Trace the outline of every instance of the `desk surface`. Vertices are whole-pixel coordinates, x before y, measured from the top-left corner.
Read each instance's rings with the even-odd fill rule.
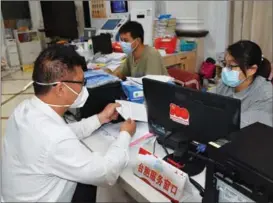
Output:
[[[94,55],[93,54],[91,51],[80,51],[82,52],[78,52],[81,56],[85,57],[86,61],[92,59]],[[176,56],[182,54],[188,54],[186,53],[196,52],[196,50],[191,50],[193,51],[184,51],[176,52],[171,54],[167,54],[162,56],[163,58],[165,57]]]
[[[129,194],[132,198],[138,202],[170,202],[170,200],[147,184],[133,174],[133,168],[136,163],[136,159],[140,145],[146,149],[152,152],[154,140],[156,138],[151,138],[143,142],[130,148],[130,161],[126,169],[122,173],[118,181],[119,186]],[[91,136],[82,141],[93,151],[99,152],[103,154],[107,151],[108,147],[113,141],[115,139],[113,136],[109,136],[103,135],[97,131]],[[148,123],[137,123],[137,131],[133,139],[136,139],[142,136],[148,132]],[[202,173],[192,178],[204,187],[205,183],[205,170]],[[196,189],[193,186],[194,195],[186,202],[201,202],[201,197]],[[155,153],[158,157],[162,158],[166,155],[163,149],[158,143],[156,146]],[[106,127],[111,130],[112,133],[118,134],[120,124],[110,124]]]

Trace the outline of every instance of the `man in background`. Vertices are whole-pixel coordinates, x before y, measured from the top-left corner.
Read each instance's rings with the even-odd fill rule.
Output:
[[[122,26],[119,31],[121,41],[121,45],[123,52],[127,54],[127,58],[126,62],[119,67],[113,74],[117,76],[122,79],[128,76],[131,77],[141,77],[147,75],[168,75],[167,70],[164,66],[162,58],[159,52],[154,48],[144,44],[144,31],[142,26],[140,23],[133,21],[129,21]]]

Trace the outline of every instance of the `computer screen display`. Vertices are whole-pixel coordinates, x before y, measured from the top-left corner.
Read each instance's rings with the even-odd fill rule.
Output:
[[[99,53],[103,54],[111,54],[112,52],[112,45],[111,38],[110,34],[103,34],[95,36],[94,36],[90,39],[92,39],[93,50],[94,54],[101,52]]]
[[[91,39],[91,37],[96,35],[96,28],[84,28],[84,40],[87,41],[90,39]]]
[[[127,13],[128,11],[128,3],[127,1],[119,0],[114,0],[116,1],[111,1],[111,12],[114,13]]]
[[[115,29],[116,26],[120,23],[121,19],[108,19],[110,20],[106,20],[108,21],[103,25],[101,29],[104,30],[111,30]]]
[[[144,92],[147,109],[148,119],[150,131],[155,134],[162,135],[167,132],[178,132],[185,135],[191,140],[206,143],[210,141],[215,141],[216,139],[225,138],[232,132],[240,130],[240,122],[241,104],[240,100],[209,93],[202,92],[182,87],[177,85],[165,83],[147,79],[143,79]]]

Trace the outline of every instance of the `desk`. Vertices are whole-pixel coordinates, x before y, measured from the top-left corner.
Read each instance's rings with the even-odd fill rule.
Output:
[[[162,56],[163,62],[166,68],[175,67],[179,66],[178,67],[185,71],[192,72],[190,73],[194,73],[197,71],[196,66],[196,51],[194,50],[195,51],[181,52],[180,52],[172,54],[167,54],[166,56]],[[89,50],[88,52],[84,51],[83,52],[79,52],[80,55],[84,57],[86,61],[92,59],[93,57],[92,53]]]
[[[133,199],[137,202],[170,202],[170,200],[137,177],[133,173],[133,168],[136,163],[136,159],[138,152],[140,146],[143,145],[144,148],[152,152],[153,147],[153,143],[155,138],[151,138],[145,142],[130,148],[130,160],[128,165],[126,169],[122,173],[119,178],[117,184],[112,188],[108,189],[107,193],[111,193],[111,191],[115,191],[112,198],[110,196],[111,201],[121,202],[122,200],[115,199],[118,194],[125,194],[124,191]],[[104,154],[114,139],[112,136],[103,136],[98,133],[98,131],[91,136],[82,141],[93,151],[99,152]],[[148,124],[139,122],[137,125],[137,130],[134,139],[136,139],[142,136],[148,132]],[[193,186],[194,195],[186,202],[201,202],[201,197],[198,191]],[[205,169],[202,173],[192,178],[204,187],[205,183]],[[155,153],[158,157],[163,158],[165,155],[163,148],[157,143]],[[120,124],[109,124],[111,128],[118,130]],[[100,189],[106,191],[107,189],[98,188],[98,194]]]

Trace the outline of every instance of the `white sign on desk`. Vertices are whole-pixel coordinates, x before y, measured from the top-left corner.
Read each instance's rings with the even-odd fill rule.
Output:
[[[163,194],[168,198],[174,202],[184,201],[189,198],[192,194],[192,190],[190,181],[187,174],[178,169],[164,161],[156,157],[146,150],[140,147],[139,154],[137,160],[137,164],[134,170],[135,175],[136,175],[148,184],[150,185]]]

